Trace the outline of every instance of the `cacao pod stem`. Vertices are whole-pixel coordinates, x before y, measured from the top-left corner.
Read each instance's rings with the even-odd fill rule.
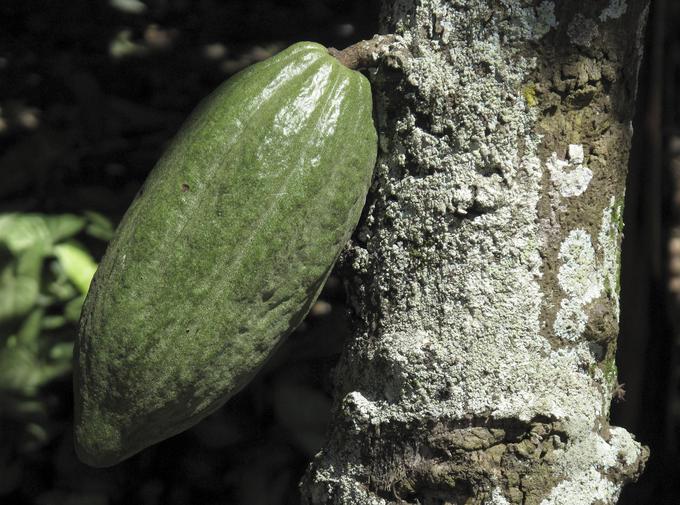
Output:
[[[328,48],[328,52],[337,59],[345,66],[353,70],[369,68],[375,67],[383,54],[387,52],[390,44],[394,43],[397,40],[395,35],[390,34],[388,35],[375,35],[371,40],[363,40],[352,45],[342,50],[334,48]]]

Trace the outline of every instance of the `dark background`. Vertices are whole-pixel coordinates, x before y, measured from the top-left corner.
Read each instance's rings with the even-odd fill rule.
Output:
[[[246,1],[132,0],[48,2],[35,0],[12,0],[0,2],[0,212],[80,213],[84,210],[98,211],[117,223],[166,144],[195,104],[229,75],[301,39],[314,41],[341,48],[377,32],[378,0],[332,0]],[[344,291],[333,275],[309,317],[247,388],[195,428],[151,448],[112,469],[94,470],[78,462],[73,454],[70,427],[72,403],[70,376],[51,381],[31,400],[41,402],[48,414],[40,421],[48,434],[41,443],[21,444],[29,424],[0,401],[0,504],[74,505],[157,504],[179,505],[240,503],[252,505],[298,504],[297,482],[321,444],[330,413],[331,372],[347,331],[344,315]],[[625,488],[621,504],[677,504],[680,437],[680,329],[678,318],[680,251],[670,240],[680,233],[680,197],[675,194],[680,172],[680,73],[680,35],[673,28],[680,17],[680,6],[670,0],[656,0],[650,18],[645,59],[640,74],[640,88],[626,205],[622,282],[622,316],[619,349],[619,376],[627,396],[613,406],[612,423],[626,427],[653,450],[642,480]],[[97,259],[103,252],[104,243],[83,237],[84,243]]]

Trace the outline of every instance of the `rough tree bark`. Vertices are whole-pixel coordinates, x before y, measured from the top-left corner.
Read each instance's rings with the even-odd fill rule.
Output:
[[[639,476],[648,453],[628,432],[607,423],[611,397],[620,393],[614,361],[617,333],[621,219],[637,73],[648,0],[390,0],[383,5],[381,31],[397,34],[373,77],[381,152],[362,224],[344,258],[355,329],[338,366],[335,418],[326,446],[313,462],[302,483],[303,501],[312,504],[615,504],[623,484]]]

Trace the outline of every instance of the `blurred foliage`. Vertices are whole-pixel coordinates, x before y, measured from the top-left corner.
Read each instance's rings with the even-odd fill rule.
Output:
[[[43,394],[42,389],[52,381],[70,373],[75,328],[86,293],[97,266],[92,256],[78,239],[78,235],[87,235],[105,241],[111,238],[114,228],[108,219],[96,212],[86,212],[81,216],[71,214],[51,215],[20,213],[0,214],[0,432],[2,436],[0,458],[0,493],[8,493],[16,483],[16,472],[14,456],[40,449],[59,431],[50,418],[52,398]]]

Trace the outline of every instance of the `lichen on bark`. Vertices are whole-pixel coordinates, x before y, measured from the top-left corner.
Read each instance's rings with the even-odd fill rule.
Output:
[[[326,446],[313,462],[302,484],[305,503],[352,504],[420,503],[549,505],[615,502],[623,484],[639,475],[648,452],[623,429],[608,426],[608,409],[615,380],[612,363],[618,320],[618,251],[621,235],[619,224],[627,158],[644,1],[566,2],[511,0],[396,0],[383,4],[383,30],[397,35],[373,77],[381,151],[362,223],[343,258],[355,330],[338,365],[335,418]]]

